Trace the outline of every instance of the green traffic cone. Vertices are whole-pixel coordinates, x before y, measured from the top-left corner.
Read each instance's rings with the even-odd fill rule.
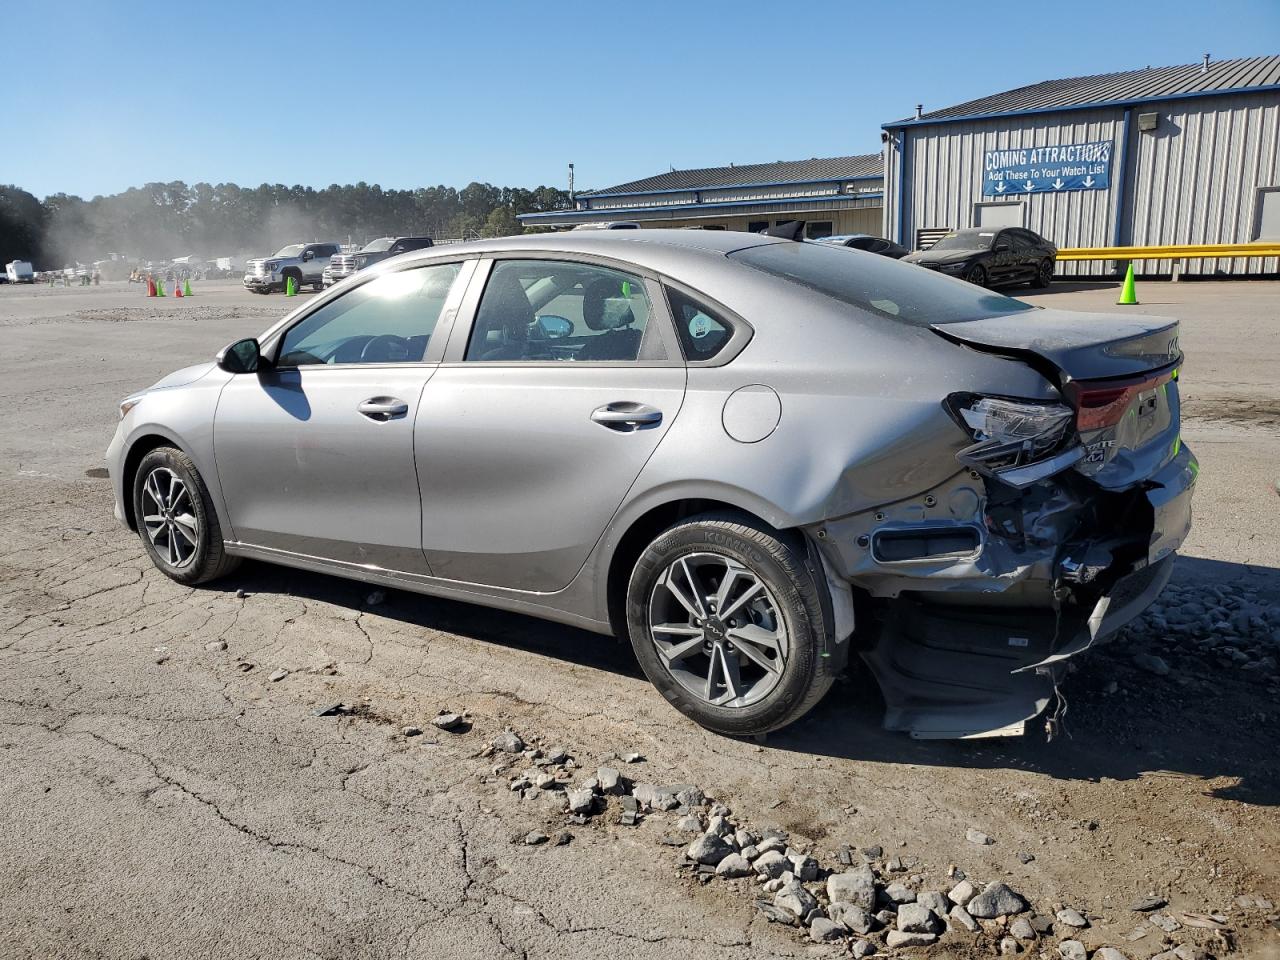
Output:
[[[1136,294],[1133,265],[1130,261],[1126,274],[1120,297],[1117,302],[1117,305],[1139,305]]]
[[[193,295],[189,279],[184,281],[183,288],[183,297],[190,297]]]
[[[158,280],[156,285],[157,287],[157,297],[164,297],[166,296],[165,292],[164,281],[162,280]]]
[[[291,297],[296,296],[296,284],[293,277],[289,275],[286,279],[285,297]]]

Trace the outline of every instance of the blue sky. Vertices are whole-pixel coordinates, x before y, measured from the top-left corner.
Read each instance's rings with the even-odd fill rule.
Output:
[[[97,3],[44,1],[15,7],[18,21],[30,20],[23,44],[7,37],[0,66],[7,109],[0,119],[0,183],[14,183],[40,196],[62,191],[88,197],[154,181],[327,184],[363,181],[397,188],[482,181],[511,186],[564,185],[568,161],[576,162],[579,188],[602,187],[669,169],[877,151],[880,123],[909,115],[917,102],[931,109],[1044,79],[1197,61],[1205,51],[1220,59],[1280,52],[1280,1],[1090,3],[792,2],[604,2],[327,3],[322,0]]]

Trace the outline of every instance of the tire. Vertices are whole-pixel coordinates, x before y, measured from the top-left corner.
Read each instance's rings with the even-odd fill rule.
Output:
[[[987,273],[984,267],[980,265],[974,265],[965,272],[964,279],[970,283],[982,287],[987,286]]]
[[[733,513],[706,513],[683,520],[659,534],[638,559],[629,580],[626,603],[627,627],[635,654],[648,679],[675,708],[706,729],[732,736],[757,735],[780,729],[806,714],[830,688],[838,665],[824,655],[827,624],[824,603],[825,578],[803,549],[761,522]],[[727,579],[731,586],[719,594],[722,609],[734,614],[721,621],[711,604]],[[690,610],[676,595],[691,599],[690,581],[700,588]]]
[[[1031,287],[1042,289],[1049,287],[1051,283],[1055,268],[1053,260],[1043,260],[1037,267],[1036,276],[1030,281]]]
[[[314,282],[310,284],[312,292],[320,292],[323,288],[322,282]]]
[[[190,458],[176,447],[159,447],[145,454],[133,479],[133,505],[138,533],[148,554],[157,568],[173,580],[188,585],[210,582],[229,573],[239,565],[240,559],[226,554],[219,522],[207,488]],[[147,523],[147,517],[155,517],[160,522]],[[175,482],[181,486],[182,493],[175,488]]]

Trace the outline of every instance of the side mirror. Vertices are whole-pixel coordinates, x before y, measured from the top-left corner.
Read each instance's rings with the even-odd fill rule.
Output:
[[[303,252],[302,259],[305,262],[314,259],[314,252],[309,250]]]
[[[544,315],[537,317],[534,326],[534,338],[551,340],[564,338],[570,336],[574,330],[572,322],[563,317],[555,315]]]
[[[232,343],[217,354],[216,361],[219,367],[224,371],[235,374],[252,373],[257,371],[261,363],[260,347],[258,341],[252,337]]]

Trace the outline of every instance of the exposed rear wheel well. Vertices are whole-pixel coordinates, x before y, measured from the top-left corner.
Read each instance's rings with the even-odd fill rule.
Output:
[[[127,526],[136,531],[136,519],[134,515],[133,490],[136,473],[141,460],[154,449],[165,446],[169,446],[180,449],[171,439],[157,435],[147,435],[136,440],[130,449],[125,462],[122,480],[123,499]]]
[[[682,519],[711,511],[737,514],[756,523],[767,524],[763,519],[735,505],[712,499],[685,499],[661,505],[650,510],[635,521],[622,537],[611,559],[607,583],[608,615],[615,636],[623,640],[629,636],[626,619],[626,596],[628,583],[636,561],[658,534]],[[803,544],[803,535],[796,531],[778,531],[782,539],[794,538],[798,545]]]

